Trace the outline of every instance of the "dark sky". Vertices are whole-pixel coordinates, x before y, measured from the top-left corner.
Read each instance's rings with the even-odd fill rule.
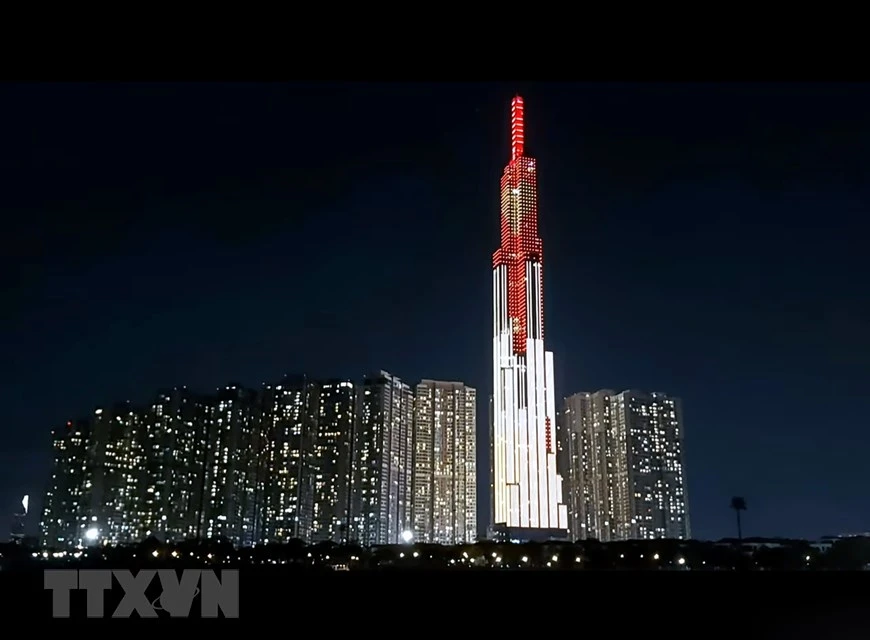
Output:
[[[813,536],[870,530],[865,468],[870,438],[866,404],[870,355],[867,240],[870,85],[588,84],[566,85],[486,84],[276,85],[6,85],[0,88],[0,205],[3,211],[2,420],[0,427],[0,513],[10,513],[23,493],[41,493],[48,475],[50,428],[112,400],[146,401],[156,388],[180,383],[205,390],[233,380],[254,386],[288,372],[356,378],[381,367],[413,383],[421,377],[463,380],[481,391],[480,438],[486,444],[485,399],[491,391],[491,254],[498,244],[498,180],[508,156],[508,101],[518,89],[526,99],[528,153],[538,159],[548,347],[554,351],[559,395],[601,388],[658,390],[684,398],[690,507],[694,534],[701,538],[734,535],[731,495],[747,497],[746,535]]]

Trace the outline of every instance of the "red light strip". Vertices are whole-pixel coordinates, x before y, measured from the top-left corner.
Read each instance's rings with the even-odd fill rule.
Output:
[[[520,96],[516,96],[512,101],[511,106],[511,136],[512,160],[522,156],[524,152],[524,105],[523,100]]]

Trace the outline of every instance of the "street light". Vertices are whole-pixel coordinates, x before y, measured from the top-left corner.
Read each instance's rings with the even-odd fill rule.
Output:
[[[99,530],[96,528],[91,528],[85,531],[85,539],[92,542],[96,540],[99,536]]]
[[[404,543],[408,544],[412,541],[414,536],[412,531],[408,530],[406,530],[402,532],[401,537]]]

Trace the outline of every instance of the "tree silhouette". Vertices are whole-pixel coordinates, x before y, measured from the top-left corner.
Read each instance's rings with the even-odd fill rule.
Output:
[[[735,510],[737,523],[738,540],[742,545],[741,511],[747,510],[746,500],[742,497],[732,497],[730,507]]]

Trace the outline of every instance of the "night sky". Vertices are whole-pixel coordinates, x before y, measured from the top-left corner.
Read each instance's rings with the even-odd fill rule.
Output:
[[[358,379],[371,370],[386,369],[413,384],[422,377],[463,381],[480,389],[479,447],[487,449],[486,399],[491,391],[491,254],[498,244],[498,180],[508,159],[510,98],[519,90],[526,100],[528,154],[538,159],[548,348],[554,351],[559,396],[602,388],[657,390],[683,398],[690,510],[695,537],[714,538],[736,534],[730,497],[745,496],[744,535],[816,536],[869,530],[865,461],[870,443],[866,402],[870,363],[867,240],[870,85],[463,84],[275,85],[6,85],[0,88],[0,205],[3,211],[2,418],[0,431],[0,538],[22,494],[41,494],[49,474],[51,428],[115,400],[147,401],[159,387],[184,384],[204,391],[234,380],[253,387],[289,372]]]

